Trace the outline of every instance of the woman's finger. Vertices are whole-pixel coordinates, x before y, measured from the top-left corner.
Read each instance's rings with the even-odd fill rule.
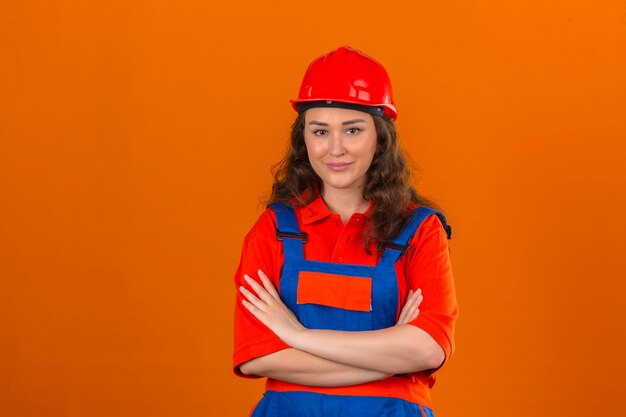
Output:
[[[422,294],[420,293],[419,295],[415,297],[415,302],[414,300],[415,305],[420,306],[424,298]]]
[[[254,306],[260,310],[265,312],[267,307],[267,304],[265,303],[256,296],[250,291],[244,287],[240,285],[240,291],[245,298],[246,298],[248,303]]]
[[[416,304],[417,301],[421,295],[421,292],[417,291],[413,292],[410,292],[406,300],[405,304],[406,306],[410,306]]]
[[[410,322],[416,318],[417,318],[419,310],[417,307],[411,307],[408,311],[407,309],[407,313],[405,316],[403,324],[409,323]]]
[[[243,306],[253,315],[258,319],[264,324],[267,325],[263,311],[253,304],[244,299],[242,302]]]
[[[418,289],[409,297],[407,298],[406,305],[412,305],[419,306],[423,300],[423,296],[420,289]]]
[[[407,298],[407,302],[403,307],[401,311],[400,315],[396,324],[405,324],[408,320],[408,318],[410,314],[411,306],[410,299]]]
[[[413,320],[419,316],[419,307],[423,300],[423,296],[419,288],[414,291],[412,289],[408,292],[406,300],[396,324],[405,324]]]
[[[399,319],[397,323],[398,324],[405,324],[410,321],[409,317],[410,313],[408,310],[405,310]]]
[[[268,304],[270,304],[275,301],[274,299],[262,285],[251,277],[244,273],[244,278],[246,282],[250,285],[251,289],[255,292],[259,299]]]
[[[265,289],[266,289],[268,293],[276,299],[280,299],[280,297],[276,289],[267,275],[260,269],[259,269],[257,273],[261,280]]]

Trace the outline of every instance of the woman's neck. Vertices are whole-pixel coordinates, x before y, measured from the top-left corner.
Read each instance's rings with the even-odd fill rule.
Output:
[[[363,213],[369,208],[369,202],[363,198],[362,189],[348,190],[340,190],[326,189],[322,192],[322,196],[326,205],[331,212],[339,214],[343,223],[346,224],[354,213]]]

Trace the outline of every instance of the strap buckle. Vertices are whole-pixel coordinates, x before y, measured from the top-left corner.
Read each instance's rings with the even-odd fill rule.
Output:
[[[384,242],[380,245],[383,250],[388,249],[396,250],[400,250],[402,255],[406,254],[408,251],[410,246],[409,244],[405,245],[401,245],[395,244],[391,242]]]
[[[295,239],[302,240],[303,243],[306,243],[308,239],[307,234],[303,232],[298,233],[292,232],[281,232],[280,230],[276,230],[276,236],[277,240],[281,241],[285,239],[285,238],[290,239]]]

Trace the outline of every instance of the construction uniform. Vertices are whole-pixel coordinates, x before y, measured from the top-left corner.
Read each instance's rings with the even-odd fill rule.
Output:
[[[353,331],[377,330],[393,326],[396,322],[409,290],[421,288],[424,297],[418,317],[409,323],[429,333],[442,348],[447,359],[452,355],[454,326],[458,312],[449,260],[447,237],[449,229],[442,214],[425,207],[416,208],[409,223],[395,240],[384,251],[377,251],[374,243],[370,244],[368,254],[363,245],[363,232],[367,226],[369,209],[364,213],[355,213],[344,226],[338,214],[330,212],[319,196],[308,206],[293,209],[278,203],[265,211],[245,239],[240,264],[235,277],[236,286],[242,285],[244,274],[255,277],[259,268],[270,277],[285,303],[307,328]],[[432,416],[430,393],[435,381],[434,369],[409,374],[392,376],[379,381],[344,387],[314,387],[268,379],[264,396],[251,416],[313,416],[318,417],[373,416]],[[238,292],[235,316],[235,334],[234,371],[241,376],[238,366],[251,359],[278,351],[289,347],[241,305],[241,296]]]

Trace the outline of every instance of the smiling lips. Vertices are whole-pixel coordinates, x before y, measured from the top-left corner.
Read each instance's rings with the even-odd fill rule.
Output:
[[[351,163],[345,162],[341,163],[337,162],[332,162],[334,163],[327,163],[326,165],[332,170],[337,171],[341,171],[346,169],[353,164]]]

